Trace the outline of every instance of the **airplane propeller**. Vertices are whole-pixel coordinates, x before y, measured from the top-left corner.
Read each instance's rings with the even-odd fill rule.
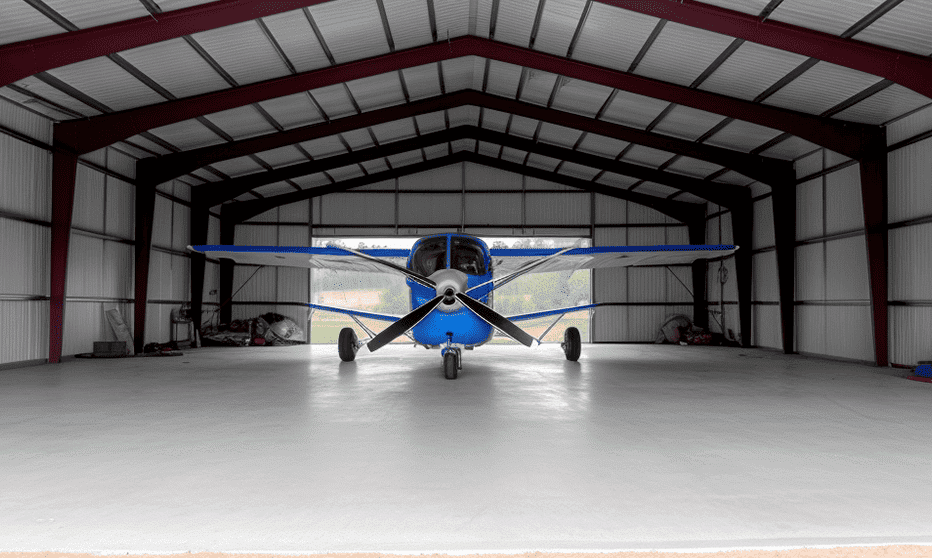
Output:
[[[462,302],[467,308],[494,327],[500,330],[510,337],[523,344],[530,347],[535,339],[508,319],[479,301],[463,293],[456,293],[456,298]]]
[[[426,303],[416,308],[406,315],[383,330],[367,343],[368,351],[373,352],[402,335],[415,326],[422,320],[437,306],[444,300],[444,295],[439,295]]]

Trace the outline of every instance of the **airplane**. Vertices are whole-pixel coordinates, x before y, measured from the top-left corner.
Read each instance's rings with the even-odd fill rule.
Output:
[[[462,351],[472,349],[489,341],[497,330],[528,347],[540,342],[565,314],[596,308],[599,302],[505,317],[493,310],[493,291],[523,275],[533,273],[627,266],[662,266],[691,263],[697,259],[722,257],[734,253],[739,247],[731,245],[682,245],[581,247],[530,249],[490,248],[478,237],[462,233],[442,233],[421,237],[409,249],[375,249],[357,250],[339,246],[316,247],[239,246],[233,245],[196,245],[187,248],[213,258],[227,258],[242,264],[287,266],[360,272],[392,272],[404,274],[410,291],[411,312],[400,316],[308,303],[312,309],[348,314],[369,337],[359,339],[353,327],[342,328],[338,340],[338,353],[342,361],[351,362],[364,346],[371,353],[405,334],[417,345],[440,350],[445,379],[456,379],[462,367]],[[565,329],[562,347],[566,360],[577,361],[581,353],[581,338],[577,327]],[[532,337],[514,323],[547,316],[558,316],[539,338]],[[365,318],[391,322],[389,326],[376,334],[358,319]]]

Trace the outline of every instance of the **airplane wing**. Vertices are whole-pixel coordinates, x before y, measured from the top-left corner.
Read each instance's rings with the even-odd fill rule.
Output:
[[[363,318],[367,318],[385,321],[394,322],[398,321],[403,316],[398,316],[375,313],[345,308],[328,306],[311,303],[307,305],[315,309],[339,313],[346,314]]]
[[[727,256],[735,252],[739,247],[732,245],[659,245],[655,246],[608,246],[585,248],[576,248],[542,263],[528,273],[535,273],[612,267],[677,265],[691,263],[697,259],[706,259]],[[496,275],[504,275],[520,270],[525,264],[558,253],[561,248],[539,249],[510,249],[494,248],[490,251]]]
[[[385,266],[363,258],[341,248],[335,247],[314,248],[308,247],[263,246],[211,245],[188,246],[189,250],[200,252],[213,259],[227,258],[241,264],[286,266],[319,269],[331,269],[348,271],[385,273],[391,270]],[[410,251],[408,249],[364,249],[359,252],[405,267]]]
[[[592,303],[592,304],[548,310],[531,313],[512,316],[508,316],[507,319],[513,321],[519,321],[530,320],[542,317],[567,313],[594,308],[600,305],[600,303]]]

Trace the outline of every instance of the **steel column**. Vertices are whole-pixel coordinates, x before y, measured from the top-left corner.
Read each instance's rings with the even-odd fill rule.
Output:
[[[772,188],[772,212],[774,227],[781,327],[783,350],[785,354],[795,354],[795,249],[796,227],[796,204],[797,188],[793,177],[787,177],[785,186]]]
[[[219,311],[219,322],[229,324],[232,320],[232,308],[234,264],[233,260],[221,257],[219,272],[219,297],[221,305]],[[236,214],[230,206],[224,206],[221,211],[220,243],[230,245],[235,244],[235,236]]]
[[[700,327],[708,328],[708,312],[707,289],[706,283],[707,279],[707,262],[703,260],[697,260],[691,264],[693,291],[693,324]],[[698,245],[705,244],[705,235],[706,223],[704,218],[688,223],[689,244]]]
[[[201,328],[205,272],[206,268],[206,256],[198,251],[190,254],[191,260],[191,310],[193,325],[196,332],[200,332]],[[209,206],[203,203],[200,188],[195,188],[192,197],[192,202],[190,218],[190,239],[191,245],[202,245],[207,244],[208,238],[209,216]]]
[[[888,335],[888,218],[887,197],[888,181],[885,131],[883,131],[870,154],[859,161],[860,165],[861,188],[864,216],[870,282],[875,361],[878,366],[885,367],[889,365]]]
[[[134,311],[134,344],[136,353],[143,352],[145,336],[148,287],[150,265],[156,191],[155,186],[137,184],[135,195],[135,288]]]
[[[62,353],[68,256],[75,190],[75,183],[78,157],[75,153],[57,148],[53,153],[51,246],[50,255],[50,310],[48,363],[59,363]]]
[[[735,254],[737,291],[738,291],[739,317],[741,333],[742,346],[748,348],[752,346],[752,314],[751,309],[752,277],[753,208],[750,191],[746,191],[738,202],[733,204],[731,208],[732,233],[734,242],[739,248]]]

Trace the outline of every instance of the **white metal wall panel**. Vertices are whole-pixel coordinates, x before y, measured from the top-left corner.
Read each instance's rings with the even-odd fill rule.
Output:
[[[518,190],[522,189],[523,177],[519,174],[467,162],[465,163],[466,181],[466,189],[487,189]]]
[[[66,297],[100,297],[106,295],[103,291],[103,239],[89,237],[78,234],[72,234],[69,246]]]
[[[172,236],[172,247],[176,250],[185,251],[191,240],[190,221],[190,207],[180,204],[174,203],[173,213]]]
[[[855,237],[829,241],[825,243],[826,267],[826,300],[869,300],[870,296],[866,245],[864,236]]]
[[[651,47],[636,68],[635,73],[649,77],[688,86],[734,41],[731,37],[668,21]]]
[[[753,203],[754,214],[753,221],[753,242],[752,247],[756,249],[775,245],[774,221],[772,199],[769,197]]]
[[[720,218],[718,217],[706,220],[706,227],[705,236],[707,244],[721,244],[720,225]]]
[[[930,182],[932,175],[932,139],[927,139],[891,152],[888,156],[888,166],[889,178],[888,201],[889,221],[893,222],[932,215],[932,198],[929,194]]]
[[[827,355],[842,358],[873,362],[875,357],[874,353],[871,309],[870,305],[851,306],[825,306],[826,329],[825,342]]]
[[[208,220],[208,244],[216,245],[220,244],[220,220],[214,216],[210,216]]]
[[[172,218],[173,202],[159,195],[155,195],[155,200],[153,230],[152,234],[153,242],[153,246],[167,247],[171,246],[172,236]]]
[[[7,128],[47,144],[52,144],[52,128],[53,122],[49,119],[24,109],[0,95],[0,123]],[[2,29],[2,24],[0,24],[0,36],[6,36]],[[6,42],[0,39],[0,43]]]
[[[591,274],[593,298],[593,302],[627,302],[628,268],[607,268],[592,270]],[[612,228],[595,228],[594,246],[628,245],[628,229],[622,227]],[[625,331],[620,329],[607,329],[601,331],[607,338],[601,340],[619,339],[625,339]],[[626,311],[616,312],[617,309],[610,309],[607,315],[619,317],[622,321],[626,316]],[[609,328],[612,323],[606,322],[602,325]]]
[[[0,132],[0,209],[32,218],[46,220],[51,220],[51,173],[52,164],[51,153]]]
[[[678,245],[683,245],[690,244],[687,226],[669,226],[664,228],[665,236],[665,244]]]
[[[777,301],[779,300],[776,252],[772,250],[759,253],[752,255],[752,274],[753,279],[752,288],[752,301]]]
[[[596,224],[625,224],[627,221],[627,201],[599,194],[596,194],[595,203],[595,220]],[[598,239],[599,230],[597,228],[596,235]],[[602,245],[597,243],[596,245]]]
[[[170,327],[170,314],[174,305],[170,304],[164,304],[148,303],[146,313],[146,327],[144,343],[158,342],[163,343],[169,341],[171,337]]]
[[[610,306],[598,308],[594,311],[591,322],[591,337],[593,342],[621,342],[630,340],[628,333],[628,308],[624,306]]]
[[[462,218],[462,195],[458,193],[444,194],[420,194],[400,193],[399,198],[398,216],[401,224],[449,225],[461,223]]]
[[[577,225],[588,226],[590,222],[590,199],[588,193],[582,192],[555,193],[532,193],[526,194],[526,223],[533,225]]]
[[[795,334],[796,338],[795,345],[799,352],[811,354],[826,354],[825,329],[825,306],[815,305],[801,305],[796,307],[795,312],[796,321]]]
[[[823,170],[824,168],[823,160],[824,156],[823,154],[824,150],[820,150],[799,158],[794,161],[794,166],[797,179],[809,176]]]
[[[474,226],[479,225],[515,225],[520,223],[522,212],[522,195],[518,193],[493,194],[489,193],[475,193],[465,196],[466,224]]]
[[[831,234],[863,228],[863,208],[860,183],[859,165],[854,165],[830,174],[826,176],[826,212],[825,216],[826,234]]]
[[[752,100],[806,60],[806,57],[786,51],[746,41],[708,78],[698,88],[747,100]]]
[[[411,175],[403,176],[399,178],[399,189],[402,191],[413,189],[419,190],[424,189],[443,191],[461,191],[463,186],[462,181],[462,168],[460,164],[456,164]]]
[[[368,193],[364,195],[348,193],[335,193],[321,197],[322,209],[322,224],[348,224],[355,223],[378,224],[394,224],[395,204],[394,194],[384,194]]]
[[[272,299],[271,293],[267,293],[265,300],[275,300],[285,302],[307,302],[309,299],[309,288],[308,284],[309,276],[309,271],[305,269],[281,267],[276,269],[277,275],[277,283],[276,298]]]
[[[627,224],[656,224],[672,222],[672,219],[668,218],[665,214],[651,208],[634,203],[628,203]]]
[[[280,222],[279,212],[279,208],[274,208],[255,216],[251,217],[248,221],[249,223],[264,222],[272,223],[273,222]]]
[[[70,355],[91,352],[93,348],[93,342],[103,340],[113,340],[114,336],[104,313],[105,306],[113,308],[114,304],[106,304],[99,302],[77,301],[67,301],[64,313],[64,332],[62,342],[62,355]]]
[[[823,191],[821,179],[814,179],[798,185],[797,190],[796,240],[819,237],[823,236]]]
[[[77,169],[73,215],[73,227],[99,232],[104,232],[104,207],[105,175],[80,164]]]
[[[820,243],[800,246],[796,248],[796,300],[825,300],[825,265],[823,247]]]
[[[658,268],[664,270],[665,274],[666,284],[665,301],[672,301],[677,302],[690,301],[693,297],[692,292],[693,288],[692,279],[691,266],[680,266],[670,266],[667,268]]]
[[[628,268],[628,300],[632,302],[661,302],[666,301],[667,284],[668,278],[666,268]],[[649,228],[632,228],[627,231],[628,246],[651,246],[664,244],[665,238],[664,228],[657,227]]]
[[[692,315],[692,306],[627,306],[628,313],[627,328],[627,341],[636,342],[652,342],[656,339],[657,333],[664,320],[669,316],[679,314]]]
[[[889,299],[894,300],[932,300],[932,222],[919,225],[889,230]],[[931,354],[927,360],[932,360]]]
[[[48,358],[49,301],[26,301],[0,300],[0,328],[4,333],[0,338],[0,364],[3,364]]]
[[[134,247],[128,244],[104,240],[103,245],[102,288],[103,296],[111,298],[130,299],[134,298],[134,279],[135,261]]]
[[[932,338],[928,335],[932,328],[932,306],[915,307],[891,306],[889,310],[890,328],[890,359],[892,363],[910,366],[914,366],[921,360],[929,360],[932,353]]]
[[[908,116],[897,120],[891,123],[887,127],[887,139],[888,145],[892,145],[932,129],[932,103],[928,103],[923,109],[919,110]]]
[[[721,226],[720,235],[720,239],[719,241],[721,244],[734,245],[734,234],[732,223],[732,216],[730,211],[721,214],[720,219]]]
[[[260,225],[248,225],[245,224],[236,226],[236,244],[259,246],[273,246],[278,243],[277,232],[278,227],[274,226]]]
[[[310,203],[306,200],[278,207],[281,222],[310,223]]]
[[[752,307],[753,325],[753,338],[752,343],[757,347],[777,348],[782,349],[782,336],[779,306],[773,305],[755,305]]]
[[[0,255],[0,294],[31,295],[49,295],[49,272],[50,228],[43,226],[0,217]]]

